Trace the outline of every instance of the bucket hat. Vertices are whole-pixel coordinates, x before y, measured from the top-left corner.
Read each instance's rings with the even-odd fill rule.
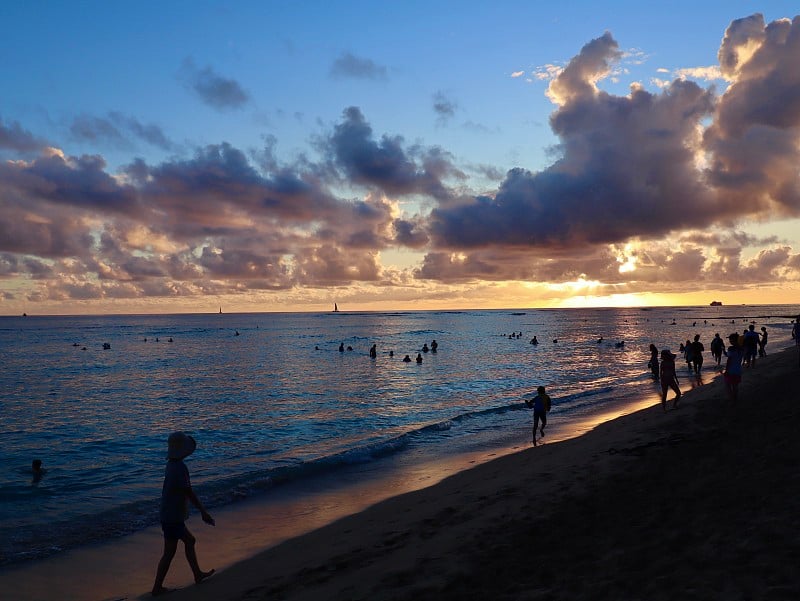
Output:
[[[191,436],[180,431],[172,433],[168,439],[168,459],[183,459],[193,453],[196,448],[196,440]]]

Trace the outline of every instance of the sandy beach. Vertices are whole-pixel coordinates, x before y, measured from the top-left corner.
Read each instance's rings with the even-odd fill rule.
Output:
[[[793,349],[760,360],[754,369],[746,369],[737,406],[730,405],[719,379],[687,392],[679,408],[664,413],[659,405],[609,422],[576,439],[525,450],[457,474],[430,488],[393,498],[306,535],[288,541],[225,570],[199,586],[191,586],[169,595],[174,600],[339,599],[787,599],[800,597],[800,580],[795,572],[800,555],[796,501],[800,492],[800,475],[796,472],[799,362]]]
[[[177,601],[246,600],[473,599],[800,599],[798,518],[795,506],[800,484],[796,468],[799,367],[795,349],[758,360],[757,368],[746,369],[737,406],[729,404],[717,373],[707,368],[701,387],[679,372],[685,393],[679,408],[663,413],[660,403],[600,425],[585,435],[507,455],[452,476],[435,485],[383,501],[259,553],[242,548],[241,561],[223,569],[201,585],[189,585],[165,597]],[[137,537],[0,573],[0,587],[13,598],[76,599],[146,599],[160,547],[160,534],[153,528]],[[214,563],[215,531],[192,521],[203,568],[221,567]],[[239,509],[217,521],[239,519],[239,527],[269,530],[270,516]],[[174,587],[191,581],[180,549],[166,583]],[[136,593],[117,588],[133,573]]]

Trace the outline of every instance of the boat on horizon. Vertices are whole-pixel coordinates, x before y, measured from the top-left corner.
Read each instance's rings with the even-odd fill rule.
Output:
[[[339,312],[338,305],[337,303],[334,303],[334,307],[333,312]]]
[[[715,301],[717,300],[710,302],[710,306],[721,306],[724,304],[720,301]]]

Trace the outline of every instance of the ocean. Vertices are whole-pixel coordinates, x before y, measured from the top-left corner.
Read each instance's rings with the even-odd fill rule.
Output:
[[[524,403],[543,384],[553,399],[549,430],[569,432],[569,425],[624,411],[643,398],[658,402],[648,365],[650,343],[677,352],[679,344],[699,334],[707,349],[702,382],[707,383],[719,372],[708,350],[714,333],[742,332],[751,322],[769,329],[768,352],[790,345],[791,322],[800,306],[762,306],[599,309],[224,314],[0,317],[0,566],[32,560],[142,530],[157,523],[167,435],[177,429],[195,436],[199,448],[187,461],[197,493],[210,510],[268,496],[299,482],[298,491],[312,491],[355,464],[373,466],[364,477],[395,465],[389,458],[411,462],[530,445],[531,416]],[[32,478],[31,461],[40,458],[46,471],[41,480]],[[684,368],[679,369],[683,387],[698,385]],[[437,352],[423,352],[435,339]],[[378,356],[369,357],[374,343]]]

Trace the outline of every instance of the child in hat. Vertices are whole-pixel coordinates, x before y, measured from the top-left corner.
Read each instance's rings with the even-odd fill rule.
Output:
[[[164,538],[164,551],[158,565],[156,576],[151,595],[157,596],[170,591],[162,585],[176,551],[179,541],[183,541],[187,560],[194,575],[195,582],[199,583],[213,574],[216,570],[205,572],[200,569],[195,550],[196,539],[185,525],[189,509],[188,504],[189,500],[198,509],[204,522],[213,526],[216,522],[206,510],[192,489],[188,470],[183,460],[195,450],[196,444],[194,438],[182,432],[174,432],[168,437],[168,459],[162,491],[160,517]]]

